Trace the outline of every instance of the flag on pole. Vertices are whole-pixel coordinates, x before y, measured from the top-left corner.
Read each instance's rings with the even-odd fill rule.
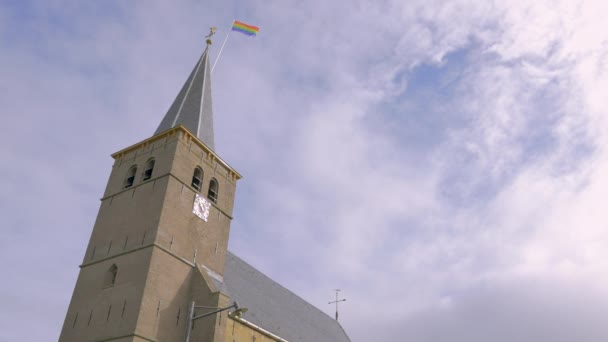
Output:
[[[235,20],[232,27],[232,31],[236,31],[250,36],[254,36],[259,32],[259,28],[255,26],[249,25]]]

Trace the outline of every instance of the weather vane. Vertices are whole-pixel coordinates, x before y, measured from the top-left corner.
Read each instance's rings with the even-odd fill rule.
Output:
[[[210,32],[206,37],[205,35],[206,41],[206,43],[209,45],[213,44],[212,43],[211,37],[217,32],[217,27],[212,27],[210,28]]]
[[[336,311],[335,316],[336,322],[338,319],[338,303],[341,302],[346,301],[346,299],[338,299],[339,293],[342,290],[338,289],[333,290],[336,292],[336,300],[334,301],[329,302],[328,304],[334,304],[335,302],[336,307]]]

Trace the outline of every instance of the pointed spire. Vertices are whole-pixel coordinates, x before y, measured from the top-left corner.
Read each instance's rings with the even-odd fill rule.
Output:
[[[171,106],[161,122],[155,133],[156,134],[160,133],[178,125],[182,125],[193,134],[197,136],[205,145],[214,150],[213,113],[212,108],[211,85],[211,70],[209,60],[209,47],[211,42],[208,38],[206,48]]]

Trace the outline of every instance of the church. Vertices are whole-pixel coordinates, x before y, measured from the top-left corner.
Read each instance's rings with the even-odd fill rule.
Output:
[[[242,176],[218,155],[214,146],[214,139],[209,50],[212,41],[208,40],[206,48],[152,137],[112,154],[114,162],[85,254],[59,339],[63,342],[102,341],[125,342],[145,341],[166,342],[198,341],[205,342],[272,341],[295,342],[349,342],[349,338],[338,322],[250,265],[227,248],[237,183]]]

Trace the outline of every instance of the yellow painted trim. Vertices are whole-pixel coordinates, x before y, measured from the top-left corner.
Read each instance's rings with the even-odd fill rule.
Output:
[[[208,158],[215,160],[223,166],[229,171],[229,176],[233,176],[237,180],[242,179],[242,176],[199,139],[191,133],[182,125],[179,125],[175,127],[142,141],[117,152],[111,155],[115,160],[121,158],[128,153],[149,145],[164,138],[170,137],[179,132],[180,133],[184,134],[187,141],[192,141],[208,153]]]
[[[242,318],[239,318],[232,316],[229,313],[228,317],[233,320],[250,328],[277,341],[282,342],[290,342],[286,340],[277,335],[273,334],[273,333],[262,328]]]

